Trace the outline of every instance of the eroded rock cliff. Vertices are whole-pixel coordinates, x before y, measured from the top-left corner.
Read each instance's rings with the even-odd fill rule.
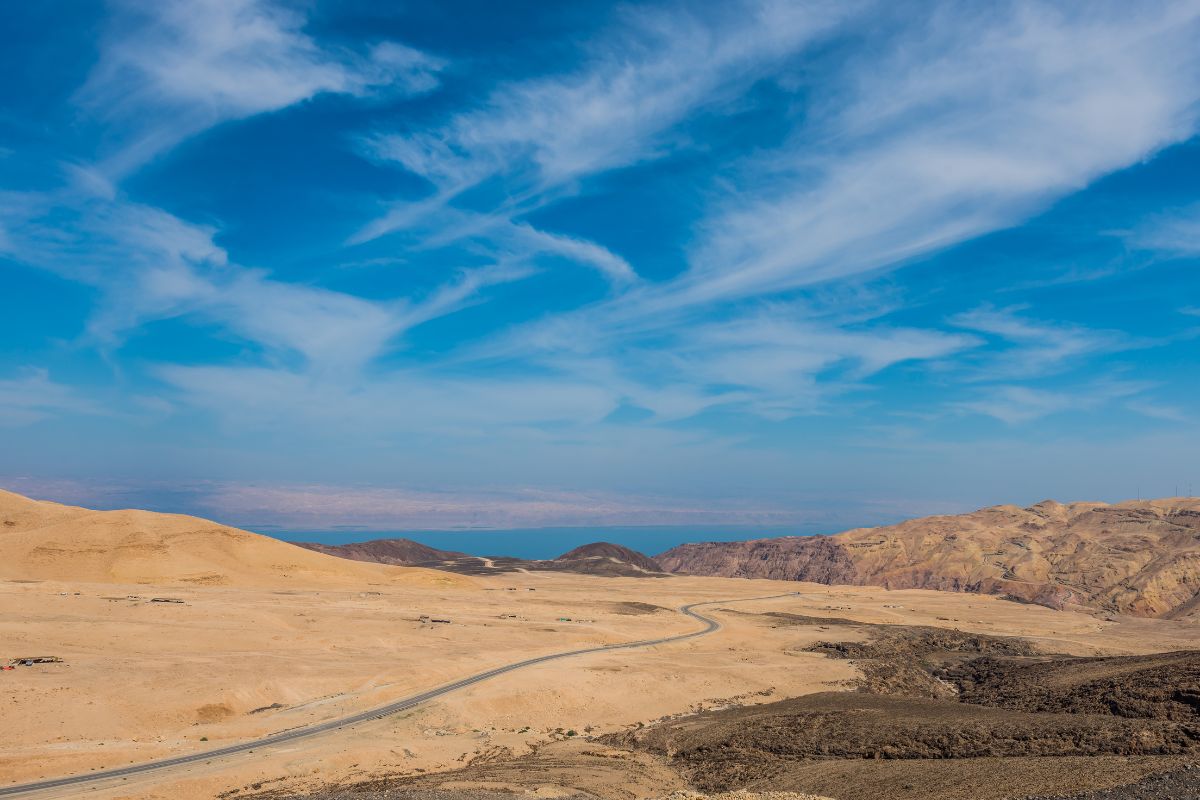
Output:
[[[1112,504],[1043,502],[1028,508],[997,506],[961,515],[924,517],[885,527],[857,529],[831,536],[787,537],[748,541],[684,544],[655,557],[665,570],[679,573],[885,586],[891,588],[919,588],[999,594],[1052,607],[1081,606],[1144,616],[1200,616],[1200,500],[1193,497]]]

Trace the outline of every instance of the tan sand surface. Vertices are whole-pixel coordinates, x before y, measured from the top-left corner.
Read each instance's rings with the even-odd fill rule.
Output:
[[[694,630],[697,624],[672,610],[685,603],[800,592],[783,598],[714,605],[707,612],[723,621],[722,631],[698,639],[643,649],[588,655],[507,674],[398,716],[288,745],[124,781],[104,790],[56,790],[47,797],[206,798],[253,784],[299,786],[393,772],[417,773],[460,766],[474,759],[519,754],[550,740],[593,735],[721,704],[762,702],[843,686],[854,674],[851,664],[800,650],[827,634],[819,627],[778,626],[750,612],[777,611],[869,621],[932,625],[1036,638],[1048,650],[1081,654],[1140,653],[1197,646],[1200,629],[1194,622],[1131,618],[1107,619],[974,595],[720,578],[679,577],[657,580],[518,573],[441,586],[400,581],[354,588],[284,589],[234,585],[149,586],[57,581],[0,580],[0,658],[56,654],[66,662],[2,672],[5,738],[0,754],[0,782],[10,783],[110,767],[237,742],[373,707],[476,672],[539,654]],[[160,594],[182,599],[183,604],[147,602]],[[420,623],[423,614],[452,620],[449,624]]]
[[[400,583],[427,586],[472,586],[470,579],[442,572],[353,562],[309,551],[271,538],[194,517],[134,510],[96,511],[29,499],[0,489],[0,578],[195,586],[254,586],[318,588],[327,586],[362,587]]]

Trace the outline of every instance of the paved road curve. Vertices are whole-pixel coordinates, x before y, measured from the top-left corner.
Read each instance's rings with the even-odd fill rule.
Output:
[[[383,706],[331,721],[295,729],[259,739],[216,749],[123,767],[0,788],[0,797],[13,797],[62,787],[75,787],[172,768],[277,745],[338,730],[367,721],[380,719],[415,707],[434,699],[512,671],[542,663],[593,653],[645,647],[693,639],[712,633],[720,628],[720,622],[693,610],[699,606],[785,597],[795,592],[761,597],[699,602],[680,607],[679,612],[704,623],[704,627],[694,632],[655,639],[600,646],[546,655],[498,667]]]

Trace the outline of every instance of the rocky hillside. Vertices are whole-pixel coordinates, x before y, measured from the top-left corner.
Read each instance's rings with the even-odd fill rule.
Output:
[[[655,557],[666,571],[688,574],[775,579],[988,593],[1053,607],[1080,606],[1143,616],[1200,617],[1200,498],[1172,498],[1114,504],[1043,502],[1028,508],[997,506],[961,515],[919,518],[891,526],[857,529],[826,537],[785,537],[750,541],[684,544]]]
[[[664,572],[663,568],[653,559],[641,553],[620,545],[607,542],[597,542],[578,547],[558,557],[554,561],[563,562],[581,561],[589,559],[603,559],[629,565],[651,572]]]
[[[439,550],[409,539],[399,538],[374,540],[338,545],[330,545],[308,542],[296,542],[298,546],[325,554],[364,562],[400,565],[411,565],[467,557],[463,552]]]

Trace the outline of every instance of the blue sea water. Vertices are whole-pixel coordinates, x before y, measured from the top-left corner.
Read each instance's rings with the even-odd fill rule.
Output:
[[[261,530],[257,532],[287,541],[309,541],[327,544],[342,544],[376,539],[407,538],[435,548],[483,556],[510,556],[529,559],[546,559],[553,558],[581,545],[601,541],[619,544],[649,555],[654,555],[685,542],[714,541],[735,541],[789,535],[814,535],[790,528],[748,527],[647,526],[643,527],[557,527],[522,529],[499,529],[388,531],[337,530],[331,531],[281,531]]]

